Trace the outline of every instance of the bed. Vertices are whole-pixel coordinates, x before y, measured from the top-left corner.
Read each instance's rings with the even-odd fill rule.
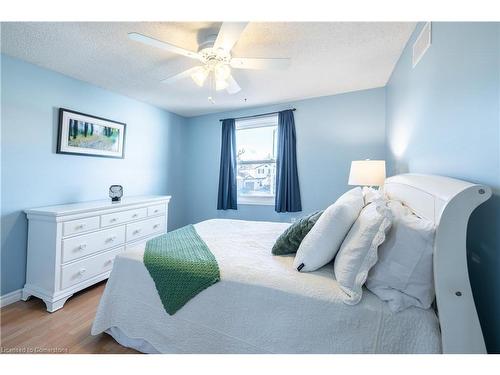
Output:
[[[386,304],[366,289],[361,302],[354,306],[344,304],[330,264],[314,272],[301,274],[292,268],[293,257],[271,255],[270,250],[275,240],[290,224],[280,223],[214,219],[195,224],[195,229],[217,259],[220,269],[221,281],[204,290],[172,316],[165,312],[154,284],[143,262],[144,244],[118,256],[100,303],[92,329],[92,335],[106,332],[122,345],[147,353],[431,353],[452,352],[484,352],[484,344],[468,281],[465,259],[465,232],[468,216],[477,205],[488,197],[488,188],[438,176],[401,175],[388,179],[385,192],[393,198],[403,200],[419,214],[435,221],[437,225],[434,268],[439,319],[434,309],[425,310],[413,307],[399,313],[391,313]],[[439,252],[456,262],[452,271]],[[466,324],[460,328],[465,337],[454,331],[457,324]],[[463,229],[463,244],[460,234],[453,233],[453,229]]]

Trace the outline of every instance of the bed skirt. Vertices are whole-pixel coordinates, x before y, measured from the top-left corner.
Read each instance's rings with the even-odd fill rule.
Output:
[[[125,347],[131,348],[138,351],[142,353],[151,354],[159,354],[159,351],[157,350],[149,343],[146,340],[137,338],[131,338],[126,335],[120,328],[116,327],[112,327],[104,332],[112,337],[121,345]]]

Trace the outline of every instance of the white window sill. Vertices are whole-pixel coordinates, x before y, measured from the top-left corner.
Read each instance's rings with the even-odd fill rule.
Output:
[[[239,205],[257,205],[274,206],[275,204],[275,197],[273,196],[269,197],[249,196],[238,196],[237,203]]]

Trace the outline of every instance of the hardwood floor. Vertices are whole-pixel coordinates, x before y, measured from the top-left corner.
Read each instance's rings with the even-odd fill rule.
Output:
[[[76,294],[68,300],[62,309],[52,313],[47,312],[43,301],[33,297],[26,302],[20,301],[0,309],[1,332],[0,353],[49,353],[53,354],[60,353],[105,353],[109,354],[130,353],[139,353],[134,350],[120,346],[111,336],[103,333],[97,336],[91,336],[90,331],[97,307],[105,286],[105,281]]]

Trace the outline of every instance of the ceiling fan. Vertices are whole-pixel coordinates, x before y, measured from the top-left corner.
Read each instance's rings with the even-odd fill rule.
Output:
[[[191,51],[157,39],[141,34],[132,32],[127,35],[132,40],[200,61],[201,65],[186,70],[163,80],[163,83],[171,84],[183,78],[191,77],[196,84],[202,88],[208,80],[209,92],[208,101],[215,103],[214,96],[214,92],[225,89],[230,94],[234,94],[240,91],[241,88],[232,75],[231,69],[285,69],[289,64],[289,58],[256,58],[234,57],[231,54],[231,50],[238,40],[248,23],[246,22],[224,22],[221,27],[217,35],[209,35],[204,42],[199,45],[197,52]]]

